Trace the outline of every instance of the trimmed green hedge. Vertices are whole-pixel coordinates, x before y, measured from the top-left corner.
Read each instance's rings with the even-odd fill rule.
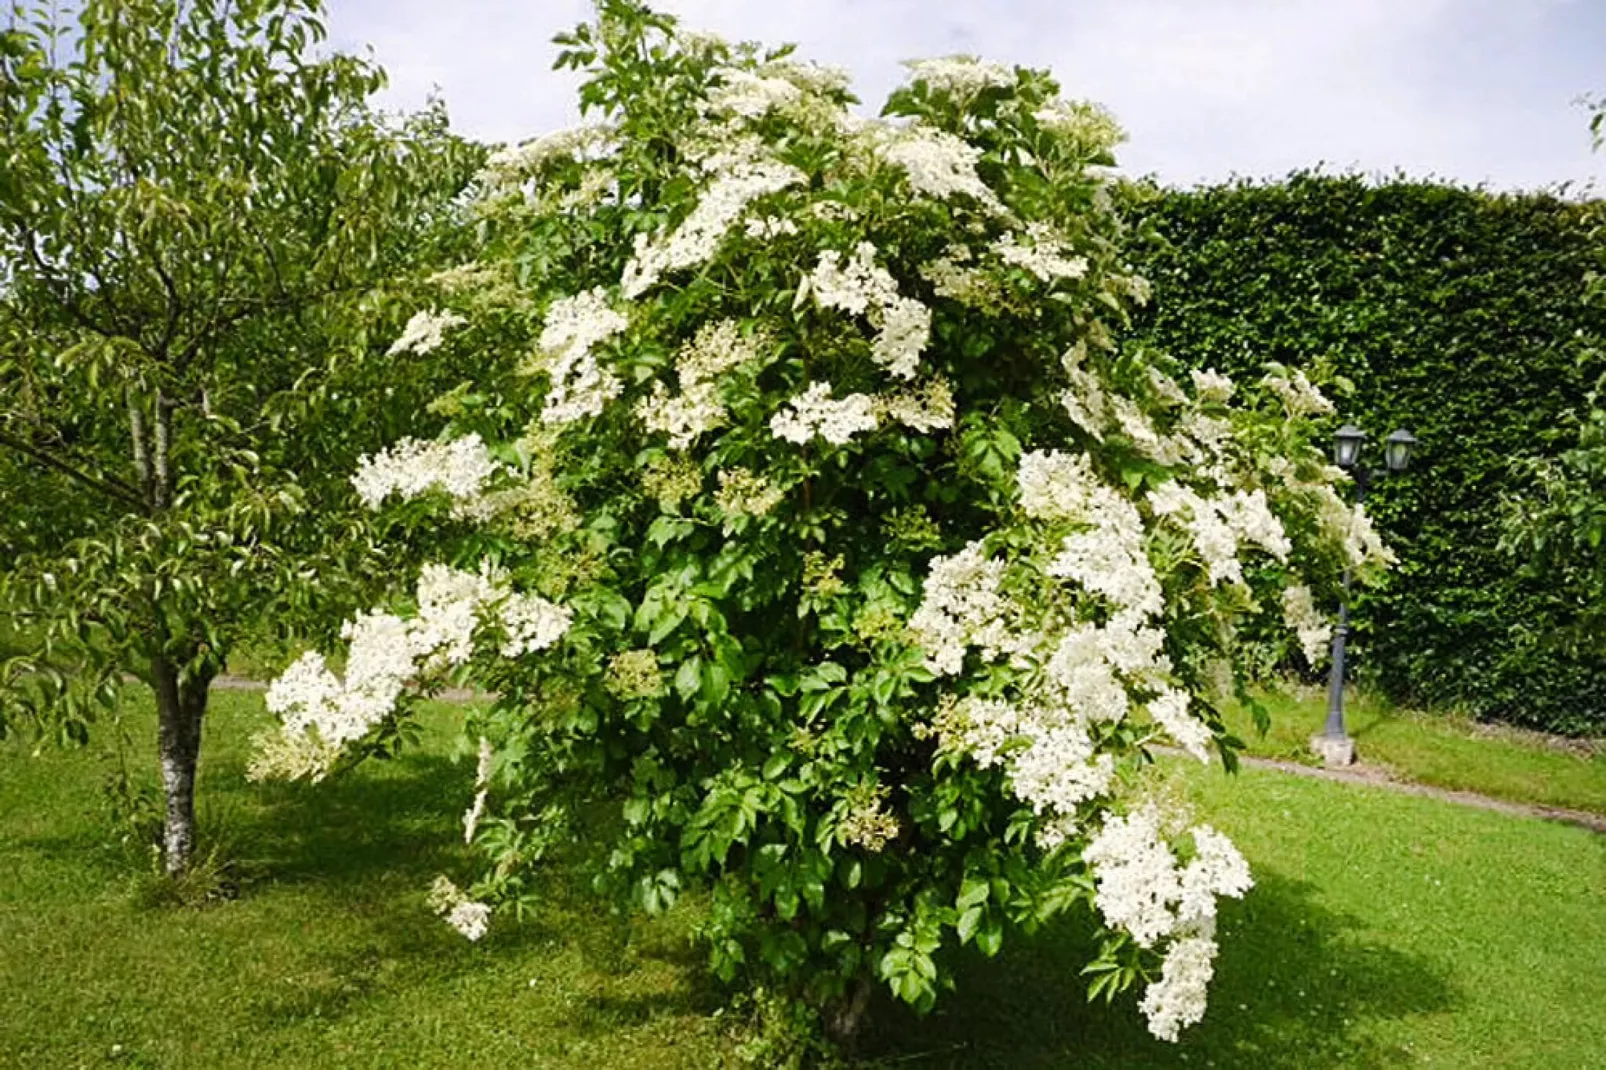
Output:
[[[1251,377],[1267,359],[1307,365],[1354,381],[1355,394],[1339,401],[1340,415],[1371,432],[1371,460],[1381,463],[1380,438],[1401,425],[1421,440],[1412,472],[1375,483],[1370,506],[1403,560],[1389,587],[1357,607],[1358,647],[1370,670],[1399,698],[1565,733],[1606,732],[1606,661],[1567,659],[1545,641],[1577,608],[1517,573],[1514,562],[1498,549],[1501,498],[1520,484],[1513,458],[1560,453],[1577,441],[1576,412],[1606,361],[1590,344],[1601,337],[1602,309],[1583,300],[1585,273],[1598,267],[1599,244],[1589,231],[1602,219],[1602,202],[1573,202],[1546,194],[1499,195],[1463,188],[1403,180],[1377,186],[1359,178],[1301,173],[1275,184],[1240,183],[1194,191],[1135,189],[1136,261],[1155,286],[1156,299],[1137,328],[1139,340],[1195,364]]]

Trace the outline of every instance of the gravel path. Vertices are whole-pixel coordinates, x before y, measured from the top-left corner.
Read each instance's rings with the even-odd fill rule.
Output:
[[[1526,816],[1575,825],[1606,834],[1606,815],[1585,811],[1508,801],[1474,792],[1448,789],[1395,778],[1386,770],[1360,763],[1344,768],[1321,768],[1287,761],[1241,756],[1240,761],[1247,767],[1271,769],[1290,774],[1343,783],[1365,785],[1518,816]]]

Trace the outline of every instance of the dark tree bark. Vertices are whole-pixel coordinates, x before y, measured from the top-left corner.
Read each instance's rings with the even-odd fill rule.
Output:
[[[843,998],[828,1010],[825,1016],[825,1027],[828,1038],[836,1045],[843,1055],[851,1056],[856,1047],[874,989],[874,983],[868,973],[861,972]]]

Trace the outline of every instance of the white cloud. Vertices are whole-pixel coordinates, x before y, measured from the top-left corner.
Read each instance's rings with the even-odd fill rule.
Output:
[[[1121,155],[1128,170],[1183,185],[1240,174],[1266,176],[1324,162],[1329,168],[1439,176],[1506,187],[1530,187],[1606,176],[1606,158],[1590,155],[1585,115],[1572,100],[1601,86],[1595,58],[1606,43],[1606,14],[1599,5],[1555,0],[1010,0],[666,0],[661,5],[695,27],[771,43],[797,41],[804,55],[853,69],[858,93],[873,109],[900,77],[902,59],[963,51],[1054,70],[1070,95],[1100,100],[1112,108],[1133,136]],[[391,101],[412,106],[439,85],[464,132],[491,140],[517,139],[574,121],[574,77],[551,72],[552,37],[590,14],[584,0],[454,0],[333,0],[332,30],[341,45],[371,43],[392,76]]]

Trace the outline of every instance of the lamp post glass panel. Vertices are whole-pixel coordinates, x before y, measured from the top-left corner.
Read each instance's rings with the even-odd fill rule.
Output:
[[[1343,578],[1343,596],[1333,634],[1327,717],[1323,732],[1312,740],[1312,746],[1328,765],[1347,765],[1355,760],[1354,742],[1347,734],[1344,721],[1344,694],[1346,643],[1349,629],[1347,605],[1351,576],[1347,569]],[[1348,423],[1335,432],[1334,455],[1335,463],[1351,474],[1355,482],[1357,503],[1363,501],[1372,478],[1406,471],[1416,439],[1408,430],[1398,429],[1386,438],[1384,448],[1385,470],[1375,472],[1359,463],[1367,432]]]

